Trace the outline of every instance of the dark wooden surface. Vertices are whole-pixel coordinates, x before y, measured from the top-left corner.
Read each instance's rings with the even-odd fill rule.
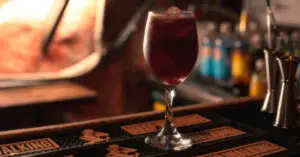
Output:
[[[128,121],[152,117],[161,117],[164,113],[161,111],[150,111],[146,112],[115,116],[113,117],[98,118],[79,122],[75,122],[66,124],[61,124],[45,126],[30,128],[12,130],[4,131],[0,132],[0,139],[7,138],[13,138],[11,137],[17,138],[18,136],[37,135],[56,132],[61,131],[61,132],[81,128],[90,128],[97,127],[113,123],[118,123]],[[263,99],[259,97],[256,98],[244,97],[242,98],[225,100],[217,103],[213,103],[195,104],[193,105],[174,108],[173,111],[176,114],[183,112],[200,111],[208,109],[215,109],[213,110],[228,108],[234,108],[238,106],[242,106],[251,103],[260,103]]]
[[[81,99],[85,99],[96,98],[97,94],[96,92],[78,84],[72,82],[66,81],[59,81],[57,82],[51,82],[39,85],[15,88],[4,89],[0,90],[0,109],[3,109],[19,107],[24,107],[37,104],[46,104],[62,102],[71,100],[73,101]]]
[[[240,146],[258,141],[269,141],[274,144],[277,144],[288,150],[275,155],[286,156],[288,154],[300,152],[296,149],[294,140],[292,144],[287,141],[283,142],[279,139],[272,138],[273,133],[267,134],[261,130],[252,126],[247,123],[241,124],[245,119],[255,123],[261,124],[256,118],[263,119],[258,108],[262,102],[262,98],[252,98],[247,97],[243,98],[226,100],[216,103],[208,103],[179,107],[174,109],[175,119],[175,124],[182,133],[200,142],[195,142],[192,148],[182,152],[166,152],[155,149],[144,144],[145,137],[155,132],[151,126],[162,127],[162,123],[163,113],[156,111],[147,112],[111,117],[101,118],[79,122],[46,126],[33,128],[4,131],[0,132],[0,142],[4,154],[13,154],[15,153],[25,155],[29,154],[33,156],[63,156],[72,154],[74,156],[103,156],[107,153],[106,148],[111,145],[116,144],[125,147],[137,149],[141,156],[148,156],[148,154],[160,156],[192,156],[214,152],[221,149],[229,149],[233,147]],[[46,150],[37,150],[33,149],[35,152],[28,151],[31,149],[16,150],[14,146],[33,143],[41,140],[40,144],[46,138],[58,147],[53,148],[50,144],[44,146]],[[144,129],[149,132],[139,132]],[[139,134],[133,134],[134,129]],[[235,134],[236,130],[242,134]],[[271,126],[269,121],[266,126]],[[250,113],[244,113],[245,109]],[[8,148],[12,149],[4,152]],[[288,137],[285,133],[284,137]],[[206,137],[210,139],[206,141]],[[230,117],[233,119],[226,119]]]
[[[87,106],[96,103],[97,95],[95,91],[73,82],[65,81],[59,81],[57,82],[49,82],[42,84],[34,86],[30,86],[6,89],[0,89],[0,125],[1,123],[0,130],[14,129],[38,126],[54,124],[59,123],[68,123],[69,112],[74,112],[80,105]]]

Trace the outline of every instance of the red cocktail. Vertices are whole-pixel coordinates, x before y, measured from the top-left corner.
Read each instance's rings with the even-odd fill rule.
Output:
[[[188,75],[191,71],[197,59],[198,51],[198,42],[196,26],[194,17],[191,12],[184,12],[177,14],[158,14],[151,12],[149,12],[145,35],[144,40],[144,50],[145,58],[151,68],[154,75],[159,78],[164,85],[169,86],[175,86],[180,83],[183,82]]]
[[[190,12],[182,11],[176,8],[171,8],[165,13],[161,13],[149,12],[146,27],[144,38],[144,55],[147,62],[151,68],[153,73],[161,82],[164,86],[168,102],[165,115],[165,124],[163,129],[158,135],[147,137],[145,141],[149,145],[165,150],[183,150],[192,146],[192,140],[185,138],[184,139],[174,126],[172,122],[173,116],[171,109],[172,107],[172,102],[175,95],[174,89],[178,84],[183,82],[192,70],[197,59],[198,51],[198,40],[194,13]]]

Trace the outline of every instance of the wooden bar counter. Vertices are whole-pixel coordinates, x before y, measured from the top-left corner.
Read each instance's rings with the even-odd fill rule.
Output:
[[[111,157],[159,156],[199,156],[203,157],[214,156],[239,156],[251,157],[264,156],[300,156],[300,136],[299,129],[285,130],[272,127],[273,122],[272,116],[260,112],[260,107],[262,102],[262,98],[247,98],[229,99],[216,103],[198,104],[174,108],[175,118],[174,117],[175,125],[184,135],[190,137],[194,143],[193,147],[187,150],[180,152],[165,152],[149,146],[144,143],[144,138],[149,135],[157,133],[163,127],[163,113],[159,111],[144,112],[119,116],[101,118],[78,122],[24,129],[4,131],[0,132],[0,156],[60,156],[77,157],[110,156]]]

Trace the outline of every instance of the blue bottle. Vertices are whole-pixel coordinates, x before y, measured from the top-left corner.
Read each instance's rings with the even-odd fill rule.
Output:
[[[231,78],[231,56],[233,48],[232,32],[231,28],[231,24],[227,22],[225,22],[220,25],[220,36],[216,38],[215,43],[215,47],[213,53],[213,73],[214,79],[219,80],[230,80]]]
[[[212,77],[213,75],[213,57],[214,43],[216,35],[216,24],[212,22],[209,22],[207,25],[206,29],[206,33],[204,37],[201,39],[200,46],[201,44],[200,53],[200,65],[199,69],[200,73],[201,76]]]

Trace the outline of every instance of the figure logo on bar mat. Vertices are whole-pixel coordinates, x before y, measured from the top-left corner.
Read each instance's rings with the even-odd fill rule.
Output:
[[[151,133],[158,131],[163,128],[164,122],[163,120],[157,120],[155,121],[151,121],[142,123],[127,125],[120,127],[124,130],[129,133],[133,135],[137,135]],[[198,114],[190,114],[192,115],[188,115],[177,117],[174,118],[174,123],[175,127],[182,127],[194,125],[198,124],[207,123],[211,121],[211,120],[204,117]]]
[[[209,157],[226,156],[230,156],[235,157],[239,156],[246,157],[256,157],[265,156],[273,154],[287,150],[287,149],[276,144],[272,143],[268,141],[262,140],[264,141],[261,141],[245,145],[232,148],[211,153],[198,156],[196,157]]]
[[[80,136],[80,139],[85,141],[87,142],[83,144],[85,145],[89,145],[102,142],[106,142],[110,140],[109,134],[107,133],[96,131],[95,131],[91,129],[86,129],[82,132],[82,136]]]
[[[27,141],[20,142],[1,145],[0,146],[0,157],[14,156],[23,154],[47,150],[58,148],[60,147],[59,145],[55,143],[52,139],[48,138],[42,138],[44,139],[40,139]]]
[[[246,133],[242,131],[237,129],[230,126],[221,126],[223,127],[219,127],[206,130],[193,133],[189,134],[187,134],[188,137],[192,139],[194,144],[198,144],[213,141],[228,138],[237,136],[245,134]]]
[[[110,145],[107,149],[108,153],[104,156],[107,157],[139,157],[139,152],[138,154],[137,149],[129,148],[125,147],[121,147],[118,145]]]

